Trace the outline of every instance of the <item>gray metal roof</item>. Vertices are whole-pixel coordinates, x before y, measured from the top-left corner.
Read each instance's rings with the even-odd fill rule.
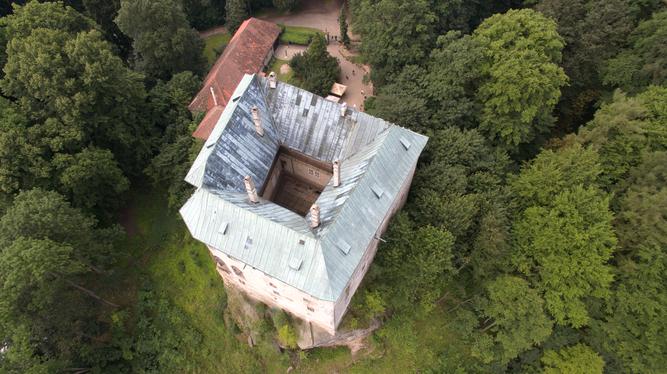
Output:
[[[199,188],[180,211],[193,237],[220,251],[322,300],[334,301],[339,298],[398,194],[427,141],[426,137],[349,108],[345,117],[339,115],[342,106],[280,81],[275,89],[269,89],[266,79],[255,75],[246,75],[236,89],[215,128],[191,168],[185,180]],[[263,186],[274,158],[280,145],[305,153],[324,162],[340,159],[341,186],[334,188],[331,180],[317,200],[321,213],[321,225],[313,231],[308,224],[309,219],[262,198],[258,204],[248,203],[243,182],[243,175],[252,175],[259,190]],[[264,138],[256,135],[250,112],[252,105],[260,108],[265,130]]]

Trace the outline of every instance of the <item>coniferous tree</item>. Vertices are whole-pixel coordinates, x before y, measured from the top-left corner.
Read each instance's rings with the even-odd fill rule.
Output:
[[[249,16],[248,11],[248,4],[247,0],[226,0],[225,10],[226,12],[226,23],[225,25],[230,33],[234,34],[239,27]]]

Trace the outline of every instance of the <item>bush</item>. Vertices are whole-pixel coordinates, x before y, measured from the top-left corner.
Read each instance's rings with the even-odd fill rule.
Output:
[[[297,337],[295,332],[293,328],[288,324],[281,327],[278,331],[278,339],[281,345],[288,348],[293,349],[297,349]]]

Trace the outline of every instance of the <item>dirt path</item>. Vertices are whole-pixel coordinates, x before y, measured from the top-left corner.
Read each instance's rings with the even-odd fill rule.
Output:
[[[227,30],[225,26],[220,26],[199,32],[200,37],[202,38],[206,38],[213,35],[227,32]]]
[[[342,4],[342,0],[304,0],[302,6],[291,14],[274,15],[270,14],[260,17],[273,22],[293,26],[299,26],[315,28],[329,33],[331,40],[327,48],[328,52],[338,60],[341,68],[341,75],[338,82],[349,87],[342,99],[350,106],[354,105],[358,108],[363,110],[363,103],[366,97],[371,95],[373,89],[371,84],[363,84],[362,80],[365,73],[369,73],[370,67],[350,62],[345,56],[349,56],[351,52],[341,52],[343,47],[332,40],[334,36],[340,39],[338,17]],[[276,51],[276,57],[287,61],[295,54],[303,51],[306,47],[280,45]]]

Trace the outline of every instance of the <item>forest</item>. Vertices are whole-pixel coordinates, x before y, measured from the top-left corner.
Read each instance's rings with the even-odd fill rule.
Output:
[[[202,143],[190,136],[200,119],[186,109],[208,68],[199,31],[224,24],[232,31],[247,17],[272,6],[283,11],[300,6],[297,0],[25,0],[0,2],[0,373],[180,373],[295,372],[574,373],[665,373],[667,363],[667,11],[664,0],[347,0],[350,33],[364,63],[369,64],[375,92],[366,102],[366,112],[430,137],[420,160],[407,203],[390,224],[374,262],[355,297],[345,323],[357,327],[375,319],[382,323],[363,351],[353,355],[345,348],[275,349],[286,321],[263,321],[256,327],[264,338],[254,348],[236,338],[240,328],[230,319],[227,295],[204,245],[191,239],[176,211],[193,190],[182,180]],[[314,68],[316,56],[305,54],[296,61],[304,76],[332,77]],[[327,87],[304,79],[303,84],[314,90]],[[326,54],[318,37],[313,49]]]

